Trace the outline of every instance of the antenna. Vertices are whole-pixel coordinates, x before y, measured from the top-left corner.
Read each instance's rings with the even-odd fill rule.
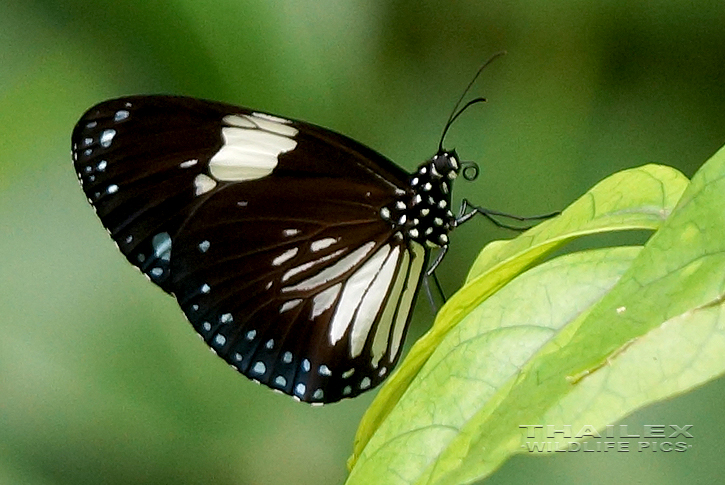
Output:
[[[443,142],[448,130],[452,124],[466,109],[475,104],[481,103],[487,100],[481,96],[468,102],[459,110],[459,107],[464,98],[483,70],[486,67],[495,59],[504,55],[508,52],[504,51],[501,51],[494,54],[487,60],[483,64],[478,70],[471,81],[469,83],[456,103],[444,127],[439,143],[439,152],[443,152]]]

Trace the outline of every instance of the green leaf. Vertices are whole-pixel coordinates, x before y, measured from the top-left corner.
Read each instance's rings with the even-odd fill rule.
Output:
[[[582,252],[555,259],[524,274],[470,312],[448,332],[362,452],[348,483],[469,483],[489,475],[511,455],[525,451],[527,425],[571,425],[574,430],[588,425],[600,430],[640,407],[685,391],[725,372],[725,322],[723,306],[725,283],[725,148],[717,154],[696,174],[671,216],[640,252],[639,248],[619,248]]]
[[[361,422],[356,436],[354,452],[347,465],[351,468],[374,432],[385,419],[447,332],[487,298],[527,268],[567,242],[579,237],[602,232],[635,229],[657,229],[668,216],[687,185],[687,178],[673,168],[655,165],[647,165],[615,174],[598,184],[555,218],[542,223],[512,240],[492,242],[481,253],[474,264],[465,286],[451,298],[439,313],[431,330],[415,343],[404,361],[381,389]]]
[[[357,466],[353,469],[349,483],[373,483],[372,477],[386,477],[374,483],[399,483],[390,477],[401,477],[400,483],[425,483],[436,470],[436,460],[448,451],[472,420],[503,413],[494,402],[510,391],[525,364],[566,326],[598,301],[616,282],[639,252],[639,248],[619,248],[579,253],[559,258],[544,264],[517,278],[465,317],[444,339],[413,382],[407,392],[366,447]]]

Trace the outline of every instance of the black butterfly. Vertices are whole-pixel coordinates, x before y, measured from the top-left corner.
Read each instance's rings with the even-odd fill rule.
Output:
[[[452,182],[462,169],[456,152],[441,149],[411,175],[363,144],[321,127],[229,105],[185,97],[139,96],[109,100],[90,109],[79,121],[72,134],[72,156],[82,188],[109,233],[128,260],[165,291],[175,296],[193,327],[217,354],[247,377],[306,402],[326,403],[357,395],[380,384],[397,363],[418,289],[427,269],[431,249],[442,248],[438,262],[448,247],[448,232],[479,208],[457,219],[450,208]],[[449,119],[447,127],[470,103]]]

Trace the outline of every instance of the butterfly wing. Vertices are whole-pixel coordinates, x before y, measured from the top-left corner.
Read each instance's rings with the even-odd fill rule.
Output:
[[[316,126],[222,104],[181,97],[152,96],[115,99],[90,109],[79,122],[73,133],[73,154],[76,170],[87,197],[124,255],[162,289],[174,295],[195,329],[220,356],[246,376],[304,401],[323,403],[354,396],[380,383],[397,361],[428,254],[422,245],[406,238],[380,217],[380,211],[408,191],[407,174],[382,156],[355,141]]]

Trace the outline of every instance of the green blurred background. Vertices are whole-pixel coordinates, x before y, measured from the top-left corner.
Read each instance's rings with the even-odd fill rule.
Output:
[[[435,151],[442,126],[460,92],[485,57],[505,48],[510,54],[487,68],[472,94],[488,97],[488,104],[470,111],[453,127],[446,144],[482,166],[476,183],[458,182],[455,194],[492,208],[528,215],[563,208],[601,178],[618,170],[651,162],[673,165],[689,176],[725,142],[725,3],[721,1],[429,1],[259,1],[221,0],[129,1],[31,0],[0,5],[0,448],[0,484],[330,484],[343,482],[355,428],[372,395],[322,408],[310,408],[247,381],[205,350],[173,301],[139,275],[116,250],[82,195],[70,162],[70,131],[85,109],[106,98],[135,93],[176,93],[221,100],[324,125],[364,142],[410,170]],[[633,429],[645,424],[693,424],[693,448],[683,453],[572,453],[543,458],[517,456],[486,483],[722,483],[725,383],[722,378],[691,393],[641,411],[623,421]],[[475,254],[491,239],[512,236],[480,219],[454,232],[451,251],[438,273],[449,293],[459,286]],[[424,298],[419,300],[410,341],[430,326],[433,317]]]

